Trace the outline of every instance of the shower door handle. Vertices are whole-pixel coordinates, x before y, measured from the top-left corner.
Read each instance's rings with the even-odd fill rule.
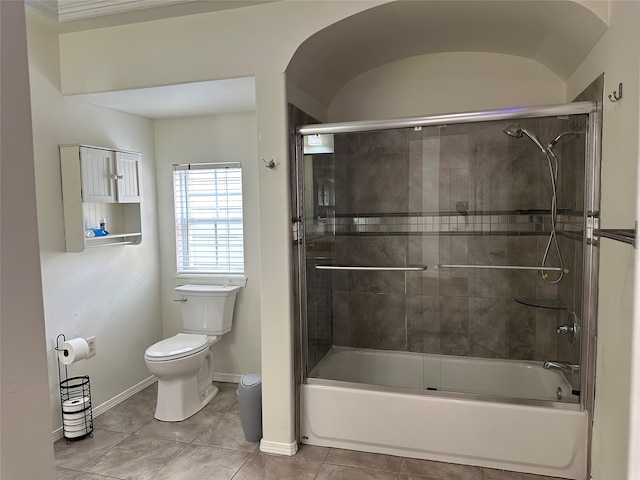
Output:
[[[366,266],[350,266],[328,265],[315,265],[315,269],[326,270],[340,270],[363,271],[423,271],[427,270],[427,266],[405,267],[400,267]]]

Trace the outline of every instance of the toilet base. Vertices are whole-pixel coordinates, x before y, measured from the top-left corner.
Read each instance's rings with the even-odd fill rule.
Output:
[[[217,394],[218,389],[213,383],[214,363],[213,352],[208,349],[203,360],[199,353],[197,356],[186,358],[192,361],[192,365],[196,366],[195,370],[187,369],[195,373],[185,375],[181,367],[186,367],[185,358],[173,361],[176,368],[173,376],[167,364],[163,370],[163,375],[158,375],[158,389],[156,410],[154,416],[157,420],[171,422],[183,421],[196,413],[206,406]],[[200,370],[196,369],[199,364]]]
[[[197,377],[184,380],[158,380],[158,391],[156,408],[154,416],[157,420],[169,422],[177,422],[185,420],[199,411],[207,405],[215,396],[218,392],[218,387],[211,384],[201,393],[197,383]]]

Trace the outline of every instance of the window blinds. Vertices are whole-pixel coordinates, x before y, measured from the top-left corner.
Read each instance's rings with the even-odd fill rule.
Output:
[[[178,274],[190,273],[215,274],[242,274],[244,270],[242,187],[241,163],[210,163],[208,164],[180,164],[173,167],[177,270]]]

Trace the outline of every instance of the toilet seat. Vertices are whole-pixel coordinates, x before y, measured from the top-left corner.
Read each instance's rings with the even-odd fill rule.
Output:
[[[209,347],[209,339],[207,335],[178,333],[174,336],[160,341],[147,348],[145,352],[145,357],[148,361],[159,362],[173,360],[193,355],[201,352]]]

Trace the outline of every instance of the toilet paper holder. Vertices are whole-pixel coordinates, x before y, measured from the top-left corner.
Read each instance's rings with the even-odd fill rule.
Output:
[[[88,437],[93,437],[93,420],[91,398],[90,380],[88,375],[69,377],[68,369],[68,365],[61,362],[58,357],[58,370],[61,406],[62,424],[63,435],[68,443]],[[56,340],[56,353],[65,350],[60,346],[66,342],[65,334],[59,334]]]

